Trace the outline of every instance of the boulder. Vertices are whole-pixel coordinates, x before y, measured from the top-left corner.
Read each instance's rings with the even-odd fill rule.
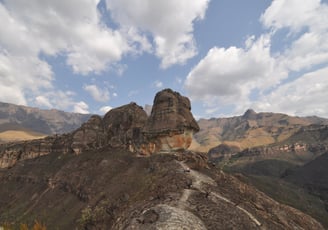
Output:
[[[155,151],[168,152],[188,149],[192,141],[193,134],[199,131],[199,127],[191,112],[191,107],[189,99],[170,89],[166,89],[157,93],[155,97],[152,109],[151,114],[143,130],[144,134],[150,142],[155,144]]]

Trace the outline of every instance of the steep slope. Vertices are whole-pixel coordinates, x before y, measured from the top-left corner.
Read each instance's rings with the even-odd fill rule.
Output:
[[[0,170],[0,181],[1,185],[0,194],[0,223],[7,221],[14,225],[20,223],[31,223],[36,219],[41,221],[50,229],[73,229],[77,227],[85,229],[178,229],[183,227],[189,229],[292,229],[298,228],[313,229],[324,229],[321,225],[309,216],[295,209],[278,203],[252,187],[241,182],[236,178],[215,170],[205,168],[198,170],[192,168],[204,164],[201,159],[206,159],[201,157],[197,157],[197,153],[188,152],[172,154],[160,154],[145,158],[138,157],[125,150],[118,148],[108,148],[83,153],[77,156],[68,154],[53,153],[39,158],[28,160],[9,169]]]
[[[327,171],[328,159],[327,155],[328,145],[328,126],[324,125],[311,125],[302,128],[284,141],[266,146],[250,148],[239,152],[226,145],[221,145],[209,151],[209,156],[212,161],[216,161],[218,166],[231,173],[241,173],[246,176],[246,180],[262,191],[279,201],[297,208],[317,218],[327,227],[328,225],[328,184]]]
[[[283,175],[283,179],[295,184],[305,189],[310,192],[310,193],[320,197],[325,203],[326,208],[328,211],[328,151],[314,160],[308,163],[303,166],[294,168],[288,171]]]
[[[24,106],[20,106],[12,104],[0,102],[0,132],[11,131],[22,131],[33,132],[43,134],[43,135],[58,134],[69,132],[77,128],[92,115],[85,114],[69,113],[57,110],[43,110],[35,108]]]
[[[211,149],[208,153],[210,160],[216,162],[224,162],[225,166],[230,167],[241,167],[248,164],[253,164],[259,161],[272,160],[285,161],[292,165],[303,165],[313,160],[324,153],[328,150],[328,126],[324,125],[310,125],[308,126],[302,127],[288,138],[280,142],[274,143],[273,144],[250,148],[245,149],[241,151],[235,147],[223,144]]]
[[[276,113],[257,113],[252,110],[247,110],[244,115],[235,117],[225,118],[199,119],[198,123],[200,127],[200,131],[195,136],[196,143],[194,143],[194,150],[208,151],[210,149],[222,143],[237,147],[242,150],[246,148],[271,144],[283,141],[285,140],[298,131],[303,127],[309,126],[310,124],[328,125],[328,119],[316,117],[295,117],[284,114]]]

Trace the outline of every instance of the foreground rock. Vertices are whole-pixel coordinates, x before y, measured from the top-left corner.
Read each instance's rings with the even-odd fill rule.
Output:
[[[31,224],[36,219],[44,223],[48,229],[192,229],[200,230],[238,229],[324,229],[317,221],[302,212],[278,203],[252,187],[242,182],[237,178],[213,169],[201,168],[201,165],[206,165],[206,157],[200,156],[196,153],[190,158],[191,153],[161,154],[155,154],[146,158],[135,157],[129,151],[118,148],[107,148],[107,149],[87,151],[87,154],[73,155],[56,153],[35,159],[26,160],[23,164],[18,164],[10,169],[0,170],[0,227],[3,222],[11,223],[18,228],[21,222]],[[199,170],[195,170],[195,158],[199,161],[198,166]]]

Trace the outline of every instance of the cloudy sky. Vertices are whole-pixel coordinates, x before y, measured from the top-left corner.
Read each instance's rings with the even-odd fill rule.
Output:
[[[260,111],[280,112],[300,116],[313,115],[328,117],[328,0],[194,0],[27,0],[0,0],[0,101],[49,109],[54,108],[71,112],[104,114],[108,109],[135,101],[140,105],[151,104],[156,91],[166,88],[171,88],[189,97],[192,102],[192,110],[196,117],[219,117],[243,114],[248,107]]]

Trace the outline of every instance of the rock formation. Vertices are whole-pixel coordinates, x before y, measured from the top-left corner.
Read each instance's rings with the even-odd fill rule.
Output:
[[[103,121],[101,117],[97,115],[94,115],[85,123],[78,129],[72,133],[72,142],[71,146],[74,152],[77,154],[89,149],[95,149],[103,146],[106,142],[106,140],[104,132]]]
[[[102,148],[107,146],[124,148],[143,155],[149,155],[158,152],[168,152],[187,149],[191,144],[193,132],[198,132],[199,128],[191,113],[190,103],[189,99],[169,89],[165,89],[157,94],[154,100],[154,105],[149,118],[142,107],[133,102],[111,110],[105,114],[103,118],[97,115],[94,115],[78,129],[68,134],[50,136],[45,138],[30,141],[7,143],[0,146],[0,168],[5,168],[13,166],[20,160],[35,158],[41,156],[46,155],[52,152],[80,154],[85,151]]]
[[[148,117],[146,113],[140,105],[139,107],[136,103],[132,102],[130,104],[119,107],[111,110],[105,115],[103,119],[106,136],[106,140],[108,144],[114,147],[124,147],[128,149],[133,152],[138,151],[146,142],[142,134],[142,129],[146,122]]]
[[[189,99],[170,89],[165,89],[155,95],[154,103],[151,114],[144,128],[144,133],[149,140],[155,144],[157,151],[167,152],[186,149],[190,146],[192,139],[194,133],[199,131],[199,127],[191,112],[191,108]]]

